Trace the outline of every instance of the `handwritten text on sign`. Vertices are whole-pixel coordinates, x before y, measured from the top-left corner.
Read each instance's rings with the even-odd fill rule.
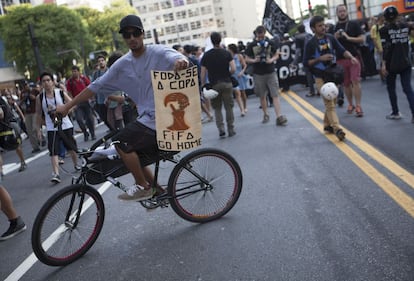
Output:
[[[159,149],[171,151],[179,151],[193,148],[201,145],[201,111],[198,81],[197,67],[195,66],[178,72],[168,71],[151,71],[152,82],[155,98],[156,120],[157,141]]]

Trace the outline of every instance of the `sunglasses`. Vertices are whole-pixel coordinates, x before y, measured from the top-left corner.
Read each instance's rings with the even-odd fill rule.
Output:
[[[137,29],[132,32],[128,32],[126,31],[122,32],[122,35],[124,39],[128,39],[132,36],[131,35],[136,38],[140,37],[143,33],[143,31],[139,29]]]

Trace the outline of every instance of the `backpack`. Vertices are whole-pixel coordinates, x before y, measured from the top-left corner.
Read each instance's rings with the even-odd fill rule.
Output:
[[[40,105],[42,113],[42,119],[45,120],[45,113],[44,113],[42,104],[43,104],[44,91],[43,90],[40,94]],[[64,96],[64,92],[60,89],[59,88],[60,95],[63,102],[65,101]],[[55,92],[54,90],[54,94],[56,94]]]
[[[0,131],[4,131],[9,129],[10,127],[10,122],[16,121],[13,114],[11,109],[10,106],[7,101],[0,97],[0,106],[3,111],[4,117],[1,121],[0,119]]]

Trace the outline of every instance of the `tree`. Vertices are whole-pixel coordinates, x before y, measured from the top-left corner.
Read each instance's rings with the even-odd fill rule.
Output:
[[[84,7],[72,10],[62,6],[50,5],[50,4],[34,6],[26,4],[7,7],[7,14],[0,18],[0,36],[5,46],[5,58],[10,62],[16,62],[17,70],[22,73],[28,70],[32,77],[38,77],[39,73],[29,33],[28,24],[32,25],[40,53],[40,57],[46,69],[64,75],[69,72],[74,59],[88,72],[88,54],[102,49],[108,53],[119,48],[126,53],[127,47],[123,44],[115,44],[123,41],[118,33],[119,27],[119,20],[127,14],[135,14],[136,10],[123,0],[114,0],[109,8],[105,9],[103,13],[96,10]]]
[[[315,5],[312,10],[312,15],[319,15],[325,18],[328,18],[328,9],[326,5]],[[298,20],[300,20],[307,19],[311,17],[309,10],[307,10],[306,13],[303,14],[303,18]]]
[[[82,45],[85,50],[90,50],[94,49],[94,44],[89,35],[89,33],[79,14],[74,11],[62,6],[48,5],[41,5],[33,7],[29,5],[18,5],[8,8],[8,14],[0,18],[0,36],[4,42],[5,46],[5,57],[10,61],[15,61],[19,72],[24,72],[26,67],[28,67],[32,77],[38,77],[39,73],[37,67],[28,28],[29,24],[33,25],[33,29],[39,49],[41,58],[46,69],[51,71],[65,73],[65,69],[71,66],[73,58],[82,63],[83,59],[80,55]]]

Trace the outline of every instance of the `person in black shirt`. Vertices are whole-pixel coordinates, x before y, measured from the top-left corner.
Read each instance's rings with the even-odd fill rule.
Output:
[[[355,21],[349,20],[347,8],[344,4],[339,4],[336,9],[336,13],[338,18],[338,22],[335,27],[335,37],[341,44],[348,51],[355,57],[359,58],[358,49],[360,44],[364,43],[364,34],[359,24]],[[346,97],[349,104],[347,111],[351,115],[355,109],[356,117],[362,117],[363,113],[361,105],[361,86],[360,82],[361,76],[361,62],[359,59],[358,63],[352,63],[341,54],[338,54],[338,58],[337,63],[343,66],[345,75],[343,84]],[[355,107],[354,104],[354,99],[355,101]]]
[[[389,6],[384,9],[384,17],[386,21],[385,25],[380,30],[381,43],[383,48],[383,59],[381,71],[386,78],[387,89],[392,109],[392,112],[386,116],[387,119],[398,120],[402,118],[398,108],[396,90],[396,77],[399,73],[401,82],[402,88],[407,97],[412,115],[411,123],[414,123],[414,95],[411,83],[411,74],[412,70],[409,52],[409,28],[407,24],[398,20],[398,9],[394,6]]]
[[[248,45],[245,52],[246,56],[246,62],[253,65],[253,76],[256,95],[260,97],[261,108],[262,108],[264,114],[262,123],[267,123],[269,120],[269,115],[267,109],[267,104],[266,97],[269,92],[272,97],[275,112],[277,117],[276,122],[276,126],[284,126],[287,122],[287,118],[281,114],[279,95],[279,85],[277,75],[275,71],[275,63],[280,56],[274,41],[269,39],[265,35],[266,30],[265,27],[260,25],[256,28],[255,33],[256,39]]]
[[[201,84],[204,85],[208,74],[209,85],[220,94],[210,101],[215,113],[216,125],[219,131],[219,137],[221,138],[225,137],[225,129],[222,112],[222,106],[224,106],[226,113],[226,119],[228,135],[230,137],[234,136],[236,133],[234,129],[234,115],[233,110],[234,102],[232,94],[233,92],[233,88],[231,80],[231,76],[235,71],[236,67],[233,58],[229,52],[220,46],[221,40],[221,35],[217,32],[212,32],[210,36],[212,43],[214,47],[204,54],[201,60]]]

